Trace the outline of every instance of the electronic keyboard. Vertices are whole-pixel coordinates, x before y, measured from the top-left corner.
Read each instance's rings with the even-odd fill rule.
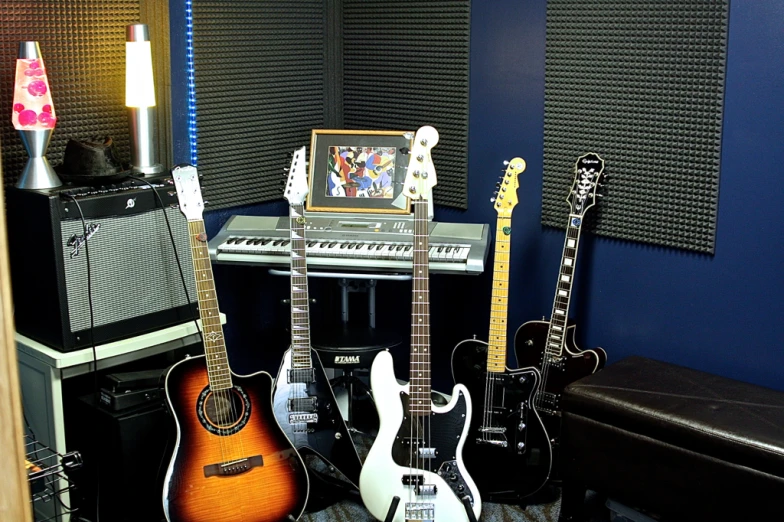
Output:
[[[346,214],[328,213],[306,214],[305,232],[308,269],[336,272],[411,272],[413,260],[413,221],[411,215]],[[284,268],[289,267],[290,243],[288,217],[268,217],[235,215],[230,218],[220,231],[208,244],[213,263],[253,265]],[[454,273],[479,274],[483,272],[488,252],[488,224],[477,224],[429,222],[429,259],[431,273]]]

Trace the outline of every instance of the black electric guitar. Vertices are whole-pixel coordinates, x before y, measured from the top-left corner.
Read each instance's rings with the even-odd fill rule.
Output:
[[[568,384],[602,369],[608,356],[602,348],[582,350],[577,347],[574,337],[576,326],[567,322],[581,228],[585,214],[596,202],[598,188],[604,177],[604,160],[594,152],[579,157],[576,163],[574,181],[566,200],[570,204],[571,210],[569,215],[555,296],[550,320],[530,321],[520,326],[515,336],[515,354],[519,367],[534,366],[540,370],[542,382],[534,399],[535,407],[543,419],[551,440],[555,445],[560,434],[560,403],[562,392]]]
[[[176,420],[177,432],[176,446],[165,479],[163,495],[164,513],[168,522],[280,522],[298,519],[304,510],[310,486],[303,461],[276,422],[271,403],[272,377],[263,371],[249,376],[238,376],[230,370],[220,318],[202,213],[203,206],[196,168],[182,165],[172,171],[181,210],[187,219],[203,336],[205,355],[186,359],[172,366],[166,377],[166,398]]]
[[[314,455],[320,459],[330,468],[335,468],[357,489],[362,464],[348,430],[338,408],[335,397],[318,355],[310,346],[309,297],[307,276],[304,201],[308,191],[307,173],[305,167],[305,146],[294,153],[285,190],[285,197],[290,204],[291,330],[291,346],[284,354],[273,392],[274,411],[279,424],[291,442],[305,456]]]
[[[533,404],[534,395],[540,383],[540,372],[534,367],[511,370],[506,366],[507,354],[507,332],[511,223],[512,212],[517,203],[518,175],[525,170],[525,161],[519,157],[511,160],[498,188],[498,194],[492,200],[497,213],[494,271],[491,302],[489,342],[472,339],[464,340],[454,348],[452,356],[452,371],[454,380],[467,386],[476,407],[464,453],[466,466],[484,497],[494,502],[513,502],[537,492],[547,481],[551,471],[552,453],[548,434]]]

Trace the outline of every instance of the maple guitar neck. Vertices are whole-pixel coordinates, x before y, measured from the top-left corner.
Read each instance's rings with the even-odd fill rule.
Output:
[[[494,373],[503,373],[506,367],[508,300],[511,224],[511,215],[499,215],[497,219],[492,290],[490,327],[488,343],[487,371]]]
[[[218,305],[204,222],[200,219],[188,220],[191,254],[197,290],[197,295],[200,318],[202,323],[202,334],[210,386],[212,390],[232,389],[232,377],[228,362],[228,358]]]

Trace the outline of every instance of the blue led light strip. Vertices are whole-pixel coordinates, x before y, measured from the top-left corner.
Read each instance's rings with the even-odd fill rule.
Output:
[[[196,166],[198,161],[197,146],[196,104],[195,81],[194,53],[193,40],[193,4],[192,0],[185,0],[186,34],[187,69],[188,79],[188,130],[191,164]]]

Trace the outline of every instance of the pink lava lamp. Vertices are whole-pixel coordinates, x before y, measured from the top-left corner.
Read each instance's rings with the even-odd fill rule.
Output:
[[[56,121],[54,106],[45,68],[38,42],[32,41],[25,41],[20,43],[15,75],[12,121],[15,128],[19,131],[23,144],[29,155],[29,159],[17,183],[17,188],[26,189],[43,189],[56,187],[62,184],[45,156]]]

